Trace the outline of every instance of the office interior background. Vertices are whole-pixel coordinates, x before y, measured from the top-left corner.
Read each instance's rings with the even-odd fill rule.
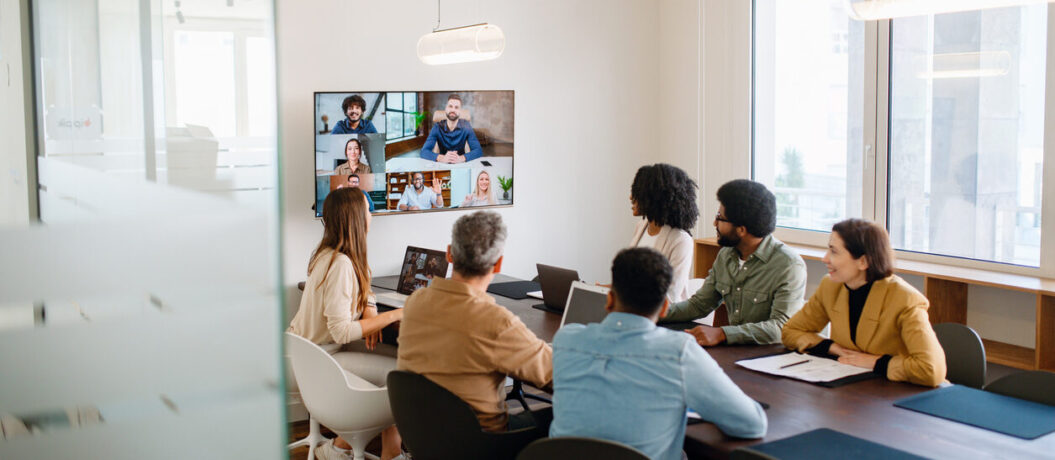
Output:
[[[0,441],[0,458],[54,458],[104,453],[119,458],[284,457],[287,419],[302,410],[285,403],[281,334],[296,309],[307,262],[323,231],[314,215],[313,92],[464,89],[516,91],[516,206],[497,209],[510,229],[503,272],[530,280],[538,263],[577,268],[587,281],[606,282],[611,258],[631,237],[630,182],[640,165],[664,162],[683,168],[699,183],[700,218],[694,237],[711,237],[717,187],[736,177],[766,182],[779,198],[778,238],[790,242],[823,247],[832,223],[850,216],[885,221],[900,258],[1049,278],[1055,277],[1055,226],[1041,219],[1055,212],[1042,190],[1055,186],[1052,33],[1053,9],[1044,4],[879,21],[855,21],[846,15],[843,1],[711,0],[444,0],[441,21],[444,27],[485,22],[502,26],[506,51],[496,60],[441,66],[425,66],[414,53],[417,39],[437,26],[436,3],[429,1],[301,0],[0,0],[0,385],[0,415],[30,418],[39,434]],[[449,243],[451,225],[464,211],[375,217],[369,236],[369,264],[375,275],[395,274],[407,245],[441,249]],[[966,322],[985,339],[1024,348],[1036,344],[1036,304],[1033,294],[971,285]],[[810,294],[825,272],[820,262],[808,262]],[[922,290],[922,276],[903,276]]]

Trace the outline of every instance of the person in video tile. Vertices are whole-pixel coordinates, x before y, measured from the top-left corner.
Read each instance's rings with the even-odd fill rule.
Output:
[[[460,207],[484,206],[497,204],[493,187],[491,185],[491,180],[490,173],[485,170],[479,173],[477,177],[473,192],[465,197]]]
[[[347,141],[345,148],[345,154],[347,162],[340,164],[334,171],[334,175],[369,174],[371,171],[369,164],[364,161],[363,154],[363,145],[357,138],[353,137]]]
[[[483,155],[482,148],[468,120],[459,119],[462,106],[461,97],[456,94],[450,94],[445,109],[446,120],[435,123],[432,128],[420,154],[421,158],[442,163],[461,163],[479,158]],[[438,153],[432,150],[438,146]]]
[[[434,207],[439,208],[444,207],[443,197],[441,193],[440,180],[435,177],[432,182],[432,187],[428,188],[424,186],[424,177],[422,173],[418,172],[413,175],[412,187],[405,187],[397,207],[400,210],[419,210],[430,209]]]
[[[358,134],[377,133],[377,130],[371,121],[362,118],[366,108],[366,102],[364,98],[358,95],[352,95],[345,98],[342,103],[342,112],[346,114],[346,119],[338,121],[330,135],[342,134]]]
[[[356,174],[352,174],[347,176],[347,182],[343,184],[337,186],[338,189],[348,187],[360,187],[360,177]],[[361,189],[364,195],[366,196],[369,209],[370,213],[375,211],[375,206],[370,196],[366,191]]]

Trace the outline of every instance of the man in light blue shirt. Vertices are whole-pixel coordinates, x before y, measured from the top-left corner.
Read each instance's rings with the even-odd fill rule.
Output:
[[[434,178],[432,187],[428,188],[424,186],[424,178],[422,173],[418,172],[413,174],[412,186],[404,188],[403,192],[397,206],[398,210],[419,210],[443,207],[444,203],[439,179]]]
[[[681,459],[686,427],[686,408],[693,409],[728,435],[745,438],[763,437],[767,428],[767,419],[762,407],[739,389],[691,335],[657,327],[656,322],[670,307],[665,295],[672,278],[672,268],[665,258],[653,249],[639,247],[622,250],[612,264],[612,288],[607,300],[608,316],[599,324],[567,325],[556,334],[553,344],[553,396],[554,420],[550,429],[550,437],[573,436],[606,439],[631,446],[653,459]]]

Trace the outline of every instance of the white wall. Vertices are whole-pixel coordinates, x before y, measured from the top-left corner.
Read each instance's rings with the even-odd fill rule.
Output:
[[[0,226],[28,225],[31,215],[31,204],[35,209],[35,201],[30,202],[29,185],[32,165],[27,164],[27,142],[32,134],[27,131],[26,120],[27,101],[31,101],[24,79],[23,45],[29,45],[23,42],[22,18],[27,17],[24,9],[28,7],[28,2],[21,0],[0,0],[0,198]]]
[[[536,261],[576,268],[587,281],[607,281],[611,257],[629,240],[634,224],[627,199],[633,174],[640,165],[659,161],[658,95],[660,90],[658,9],[652,0],[515,1],[443,2],[444,27],[487,21],[500,26],[506,34],[506,53],[495,61],[435,67],[423,65],[415,55],[416,40],[436,25],[436,3],[422,0],[391,2],[356,0],[277,1],[277,55],[285,225],[285,274],[288,287],[305,278],[307,259],[321,236],[321,223],[313,219],[313,91],[380,90],[510,89],[516,91],[515,207],[499,209],[510,229],[503,272],[525,278],[534,277]],[[396,273],[406,244],[443,249],[449,242],[451,225],[464,211],[375,217],[369,235],[369,262],[376,276]]]

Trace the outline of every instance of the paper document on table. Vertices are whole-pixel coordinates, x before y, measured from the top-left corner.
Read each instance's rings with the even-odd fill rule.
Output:
[[[736,364],[749,369],[770,374],[788,377],[810,382],[828,382],[855,375],[871,372],[871,370],[841,363],[835,360],[798,353],[781,354],[752,359],[737,361]]]
[[[539,291],[531,291],[526,293],[527,296],[535,298],[541,300],[543,300],[542,290],[537,290]]]

